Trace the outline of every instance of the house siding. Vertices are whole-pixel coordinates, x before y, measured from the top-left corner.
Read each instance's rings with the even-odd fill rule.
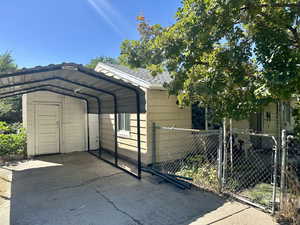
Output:
[[[152,137],[152,124],[154,121],[157,125],[164,126],[174,126],[182,128],[192,128],[191,113],[191,108],[180,109],[176,104],[176,97],[172,96],[169,97],[167,90],[155,90],[149,89],[144,92],[146,92],[147,112],[141,114],[141,137],[142,163],[146,165],[152,162],[152,147],[153,142]],[[122,156],[128,157],[136,161],[137,159],[137,123],[136,114],[130,114],[130,133],[129,137],[124,137],[118,134],[118,153]],[[102,148],[112,151],[114,151],[114,114],[102,114],[100,122],[100,139]],[[172,136],[164,135],[156,140],[156,144],[162,147],[161,150],[167,154],[173,149],[177,152],[186,151],[187,147],[178,136],[174,139],[170,140]],[[169,142],[169,147],[167,148],[163,147]]]
[[[119,134],[117,138],[118,144],[118,154],[122,157],[128,157],[133,160],[137,162],[137,118],[136,114],[130,114],[130,132],[129,136],[123,136]],[[115,136],[115,127],[114,114],[101,114],[100,119],[101,117],[100,124],[100,132],[101,148],[114,152]],[[142,113],[140,116],[141,120],[140,119],[141,129],[141,143],[142,159],[143,163],[146,163],[145,155],[147,152],[146,135],[147,137],[147,125],[146,121],[147,117],[146,113]]]
[[[147,109],[148,121],[147,119],[148,127],[148,132],[147,140],[149,152],[148,157],[148,162],[152,164],[152,150],[155,143],[156,153],[156,158],[157,162],[168,160],[174,160],[182,157],[182,155],[189,151],[192,146],[192,135],[190,135],[190,132],[178,131],[172,131],[166,130],[156,129],[156,140],[153,140],[152,133],[152,127],[153,123],[160,126],[172,127],[185,128],[192,128],[192,116],[191,107],[186,107],[182,109],[176,104],[177,98],[174,96],[169,96],[167,91],[163,90],[148,90],[148,104]]]
[[[128,159],[128,158],[135,162],[138,160],[137,147],[137,113],[130,113],[130,129],[129,136],[124,136],[118,133],[117,132],[118,152],[119,156]],[[114,152],[115,150],[115,127],[114,114],[100,114],[100,132],[101,148]],[[147,143],[147,113],[140,113],[140,123],[141,145],[141,159],[143,164],[147,164],[147,150],[148,152]],[[148,90],[144,89],[146,96],[146,103],[147,101],[147,91]]]
[[[266,106],[265,106],[263,110],[262,123],[262,133],[272,134],[273,135],[277,135],[278,124],[277,111],[277,105],[273,103],[271,103]],[[268,113],[271,117],[269,119],[267,116]]]
[[[60,125],[61,130],[60,141],[60,153],[66,153],[76,151],[85,151],[87,148],[87,137],[86,133],[87,127],[86,122],[86,105],[84,101],[77,99],[48,92],[37,92],[23,95],[23,119],[24,123],[23,125],[26,130],[27,134],[27,151],[29,156],[34,156],[36,151],[35,140],[36,140],[35,133],[35,105],[38,104],[50,104],[48,103],[58,104],[61,106]]]

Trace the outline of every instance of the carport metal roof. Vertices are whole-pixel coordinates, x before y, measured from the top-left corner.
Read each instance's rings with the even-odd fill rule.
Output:
[[[115,154],[115,160],[114,165],[120,168],[118,165],[117,118],[117,113],[137,113],[137,134],[138,172],[137,177],[141,178],[141,152],[140,129],[140,113],[146,111],[145,106],[146,102],[145,97],[145,93],[141,88],[114,77],[108,76],[103,73],[95,71],[74,63],[63,63],[55,65],[41,66],[28,69],[22,69],[15,72],[0,74],[0,98],[4,98],[12,96],[40,91],[48,91],[80,99],[85,100],[87,104],[88,113],[96,114],[113,113],[114,117]],[[101,159],[101,145],[99,139],[99,156]],[[89,141],[89,128],[88,131],[88,150],[90,150]]]
[[[25,89],[36,88],[45,85],[50,85],[44,88],[51,90],[55,89],[51,85],[64,88],[69,90],[61,90],[62,93],[77,95],[85,94],[97,97],[101,103],[101,113],[115,113],[115,109],[117,113],[132,113],[145,112],[145,92],[140,88],[117,78],[108,76],[100,72],[95,71],[74,63],[62,63],[64,64],[50,65],[42,67],[36,67],[29,69],[23,69],[16,72],[4,74],[0,74],[0,96],[7,92],[12,92],[16,93],[21,92]],[[98,113],[98,104],[94,97],[86,96],[86,97],[89,102],[89,113]]]

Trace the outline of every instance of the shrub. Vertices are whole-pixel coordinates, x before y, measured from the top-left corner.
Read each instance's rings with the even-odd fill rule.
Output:
[[[8,125],[4,122],[0,122],[0,156],[11,155],[18,154],[16,155],[25,154],[26,152],[26,134],[24,128],[19,128],[13,133],[14,132],[14,128]]]
[[[6,133],[10,131],[10,129],[6,122],[4,122],[0,121],[0,134]]]
[[[210,190],[218,192],[219,190],[219,183],[217,175],[217,170],[216,166],[212,165],[209,163],[204,163],[202,164],[185,166],[179,170],[176,174],[177,175],[193,178],[193,183],[198,186],[209,189]]]

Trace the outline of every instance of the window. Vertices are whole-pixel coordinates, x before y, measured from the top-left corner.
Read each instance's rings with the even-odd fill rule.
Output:
[[[123,131],[128,133],[129,135],[130,127],[130,114],[128,113],[119,113],[118,116],[118,130],[122,132],[123,132]]]
[[[214,121],[214,117],[213,116],[214,114],[212,110],[208,108],[206,112],[205,108],[201,107],[197,104],[193,104],[192,107],[192,125],[193,129],[198,129],[202,130],[206,129],[210,130],[215,129],[220,129],[218,128],[222,125]]]

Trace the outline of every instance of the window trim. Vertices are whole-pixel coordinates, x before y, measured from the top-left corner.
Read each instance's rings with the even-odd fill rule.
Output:
[[[130,119],[130,114],[127,113],[120,113],[118,115],[118,128],[117,135],[123,137],[130,137],[130,121],[132,119]],[[121,129],[120,128],[120,122],[121,118],[124,118],[124,123],[123,125],[124,129]],[[129,126],[128,128],[129,130],[127,130],[125,129],[126,127],[126,119],[127,117],[128,118]],[[126,115],[127,114],[129,115],[128,117]]]

